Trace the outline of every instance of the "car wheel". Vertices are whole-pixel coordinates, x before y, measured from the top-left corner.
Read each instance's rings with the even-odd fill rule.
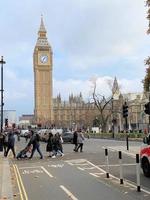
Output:
[[[142,162],[142,166],[143,172],[146,177],[150,177],[150,164],[147,158],[143,158]]]

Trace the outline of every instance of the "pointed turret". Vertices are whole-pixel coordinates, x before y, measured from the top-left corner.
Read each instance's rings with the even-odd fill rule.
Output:
[[[42,33],[42,34],[47,32],[45,28],[43,20],[43,16],[41,16],[41,22],[40,27],[38,32],[40,36],[40,33]]]
[[[118,82],[116,77],[115,77],[113,85],[112,90],[113,99],[119,99],[120,93]]]
[[[40,46],[44,47],[42,46],[46,47],[49,47],[51,50],[51,48],[46,36],[47,31],[46,30],[43,19],[43,16],[41,16],[41,20],[40,27],[38,33],[38,37],[36,45],[36,47],[42,47]]]
[[[119,91],[119,88],[117,78],[115,77],[112,89],[112,94],[114,94]]]

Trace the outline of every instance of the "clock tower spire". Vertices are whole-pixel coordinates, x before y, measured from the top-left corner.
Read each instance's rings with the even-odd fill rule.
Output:
[[[43,17],[44,16],[41,16],[41,20],[40,27],[38,32],[38,36],[36,44],[34,49],[33,58],[34,79],[34,102],[35,106],[34,111],[36,122],[44,126],[47,124],[49,124],[53,123],[53,116],[52,95],[52,50],[47,38],[46,34],[47,32],[44,24]]]

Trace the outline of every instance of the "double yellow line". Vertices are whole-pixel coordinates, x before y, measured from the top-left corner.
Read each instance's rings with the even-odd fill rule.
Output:
[[[13,166],[16,178],[19,190],[20,196],[21,199],[19,200],[28,200],[27,194],[24,187],[20,173],[16,164],[13,165]]]

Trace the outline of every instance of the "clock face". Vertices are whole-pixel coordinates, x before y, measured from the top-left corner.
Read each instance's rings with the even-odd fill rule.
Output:
[[[41,63],[47,63],[48,61],[48,56],[46,55],[41,55],[40,58]]]

